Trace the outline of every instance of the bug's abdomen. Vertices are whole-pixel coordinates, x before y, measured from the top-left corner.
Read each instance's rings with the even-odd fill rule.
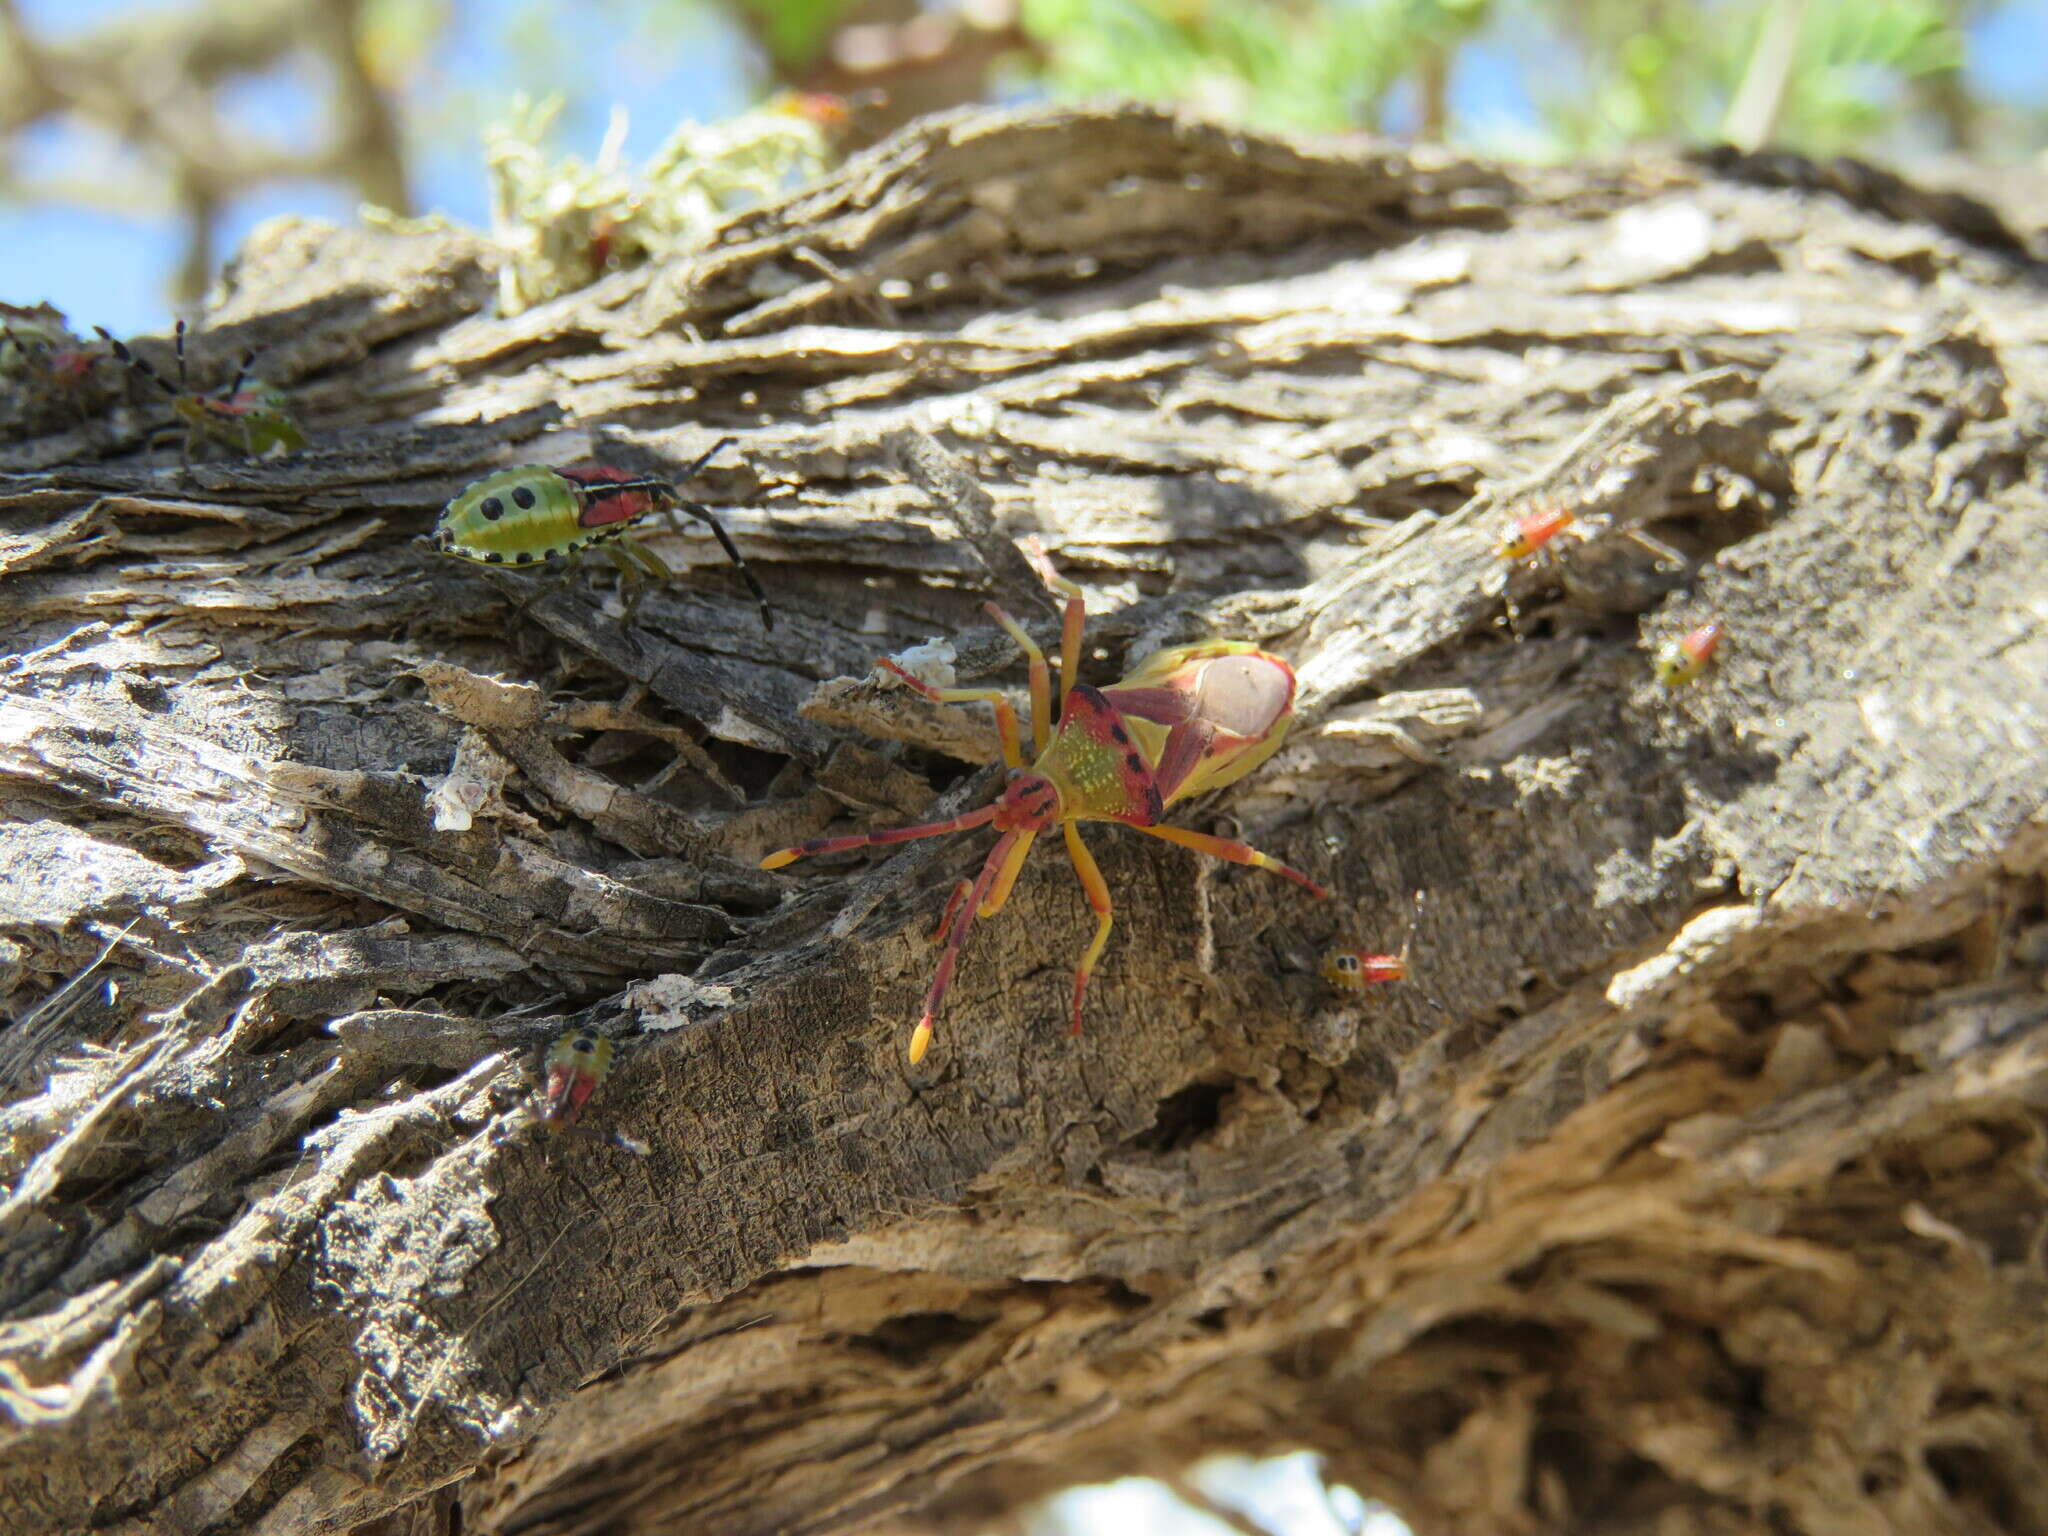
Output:
[[[579,525],[580,499],[573,484],[556,470],[539,466],[523,466],[499,471],[472,484],[447,505],[434,531],[433,542],[440,551],[483,563],[521,565],[548,560],[602,535],[604,531]]]

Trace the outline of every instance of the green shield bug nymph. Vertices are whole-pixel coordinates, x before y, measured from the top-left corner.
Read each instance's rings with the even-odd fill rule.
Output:
[[[525,566],[566,558],[573,563],[586,548],[597,544],[633,587],[626,600],[629,620],[637,610],[643,582],[672,579],[667,564],[631,536],[636,525],[648,514],[684,512],[708,525],[755,597],[764,628],[773,629],[773,618],[766,594],[720,522],[708,508],[682,498],[678,488],[735,439],[723,438],[672,482],[658,477],[637,477],[611,466],[517,466],[497,471],[471,484],[448,503],[427,541],[435,551],[481,564]]]
[[[181,319],[174,330],[178,378],[175,384],[101,327],[93,327],[119,361],[167,395],[185,434],[180,457],[189,460],[195,447],[208,443],[245,456],[260,458],[298,451],[307,445],[305,434],[291,413],[289,397],[279,387],[249,376],[257,354],[246,352],[230,384],[212,393],[201,393],[189,383],[185,346],[187,327]]]

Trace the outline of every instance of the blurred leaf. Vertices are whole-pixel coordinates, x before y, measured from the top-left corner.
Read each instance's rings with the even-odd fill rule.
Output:
[[[768,48],[778,66],[800,67],[814,62],[823,55],[843,19],[854,8],[855,0],[738,0],[738,8],[753,19],[749,30]]]

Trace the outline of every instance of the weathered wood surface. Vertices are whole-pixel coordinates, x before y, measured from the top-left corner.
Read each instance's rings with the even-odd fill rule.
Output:
[[[624,274],[507,322],[486,316],[483,252],[463,239],[272,229],[236,270],[217,348],[262,343],[318,435],[312,451],[264,465],[138,457],[151,406],[5,451],[0,970],[13,1023],[0,1037],[0,1524],[11,1532],[443,1532],[609,1532],[823,1532],[969,1519],[1085,1477],[1177,1467],[1201,1451],[1310,1446],[1428,1532],[2038,1531],[2048,1527],[2042,1153],[2048,1074],[2048,504],[2043,491],[2048,315],[2041,272],[1983,212],[1751,164],[1513,172],[1448,156],[1270,142],[1137,112],[968,116],[916,126],[677,269]],[[956,632],[961,676],[1022,677],[979,600],[1039,604],[997,532],[1038,532],[1092,595],[1098,678],[1152,646],[1212,633],[1264,641],[1299,665],[1304,703],[1293,743],[1256,779],[1178,819],[1231,827],[1331,884],[1331,901],[1118,832],[1095,835],[1120,919],[1078,1042],[1062,1027],[1066,979],[1090,926],[1071,872],[1041,851],[1006,913],[974,933],[933,1055],[904,1064],[940,897],[981,839],[764,875],[759,853],[829,826],[882,825],[988,794],[989,730],[863,680],[873,656]],[[701,529],[660,545],[689,575],[626,627],[600,578],[549,591],[424,556],[410,541],[466,478],[522,458],[676,465],[725,431],[742,441],[698,482],[762,572],[781,617],[769,634]],[[619,1040],[619,1065],[585,1123],[648,1149],[540,1136],[530,1101],[539,1048],[573,1020]],[[1340,1002],[1314,974],[1333,937],[1396,942],[1414,889],[1430,892],[1415,984]],[[1507,515],[1570,497],[1586,532],[1552,568],[1513,574],[1489,553]],[[1675,695],[1649,681],[1645,648],[1712,614],[1732,635],[1707,683]],[[966,464],[991,506],[965,505],[919,431]],[[1662,570],[1631,527],[1686,555]]]

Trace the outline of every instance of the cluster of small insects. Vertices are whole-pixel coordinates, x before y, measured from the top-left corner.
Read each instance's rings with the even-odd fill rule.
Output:
[[[603,464],[562,468],[529,464],[500,470],[467,486],[447,504],[426,543],[438,553],[481,564],[524,566],[567,559],[571,569],[585,550],[595,547],[617,566],[627,588],[627,619],[632,621],[649,582],[673,579],[668,565],[636,539],[636,525],[651,513],[685,513],[707,524],[753,594],[764,629],[773,629],[773,613],[763,588],[719,520],[708,508],[684,498],[677,485],[693,479],[713,457],[736,440],[724,437],[681,472],[677,481],[637,476]]]
[[[1494,549],[1496,557],[1514,562],[1547,560],[1554,557],[1553,542],[1579,522],[1578,512],[1565,504],[1547,504],[1516,516]],[[1704,674],[1725,632],[1725,625],[1716,619],[1658,647],[1653,657],[1652,668],[1658,681],[1673,688],[1695,682]],[[1635,528],[1623,531],[1665,562],[1683,565],[1678,553]]]

